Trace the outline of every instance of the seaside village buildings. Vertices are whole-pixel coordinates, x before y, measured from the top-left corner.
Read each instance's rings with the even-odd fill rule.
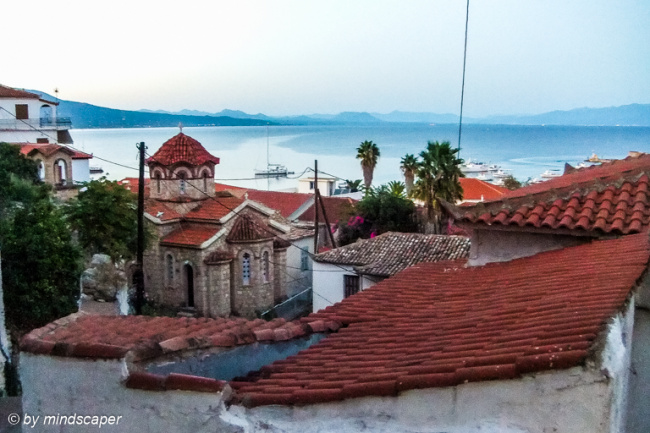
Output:
[[[58,102],[49,101],[33,93],[0,85],[0,141],[20,146],[21,153],[37,162],[39,166],[39,175],[41,180],[54,186],[55,194],[62,199],[67,199],[75,195],[77,191],[75,186],[90,179],[90,170],[89,161],[93,156],[66,146],[74,143],[68,129],[72,128],[71,119],[57,116]]]
[[[633,155],[623,160],[573,171],[542,184],[529,186],[497,199],[468,206],[446,205],[446,210],[471,236],[471,246],[457,244],[458,253],[437,261],[426,257],[400,271],[383,270],[376,284],[298,320],[207,317],[223,306],[246,314],[256,308],[237,292],[236,284],[264,293],[267,298],[282,296],[272,281],[287,247],[280,240],[292,237],[290,220],[245,196],[212,194],[211,181],[218,160],[181,135],[169,141],[149,161],[151,172],[147,213],[162,237],[147,259],[155,270],[146,278],[163,283],[156,296],[193,302],[205,317],[92,316],[78,312],[25,335],[20,347],[24,413],[29,414],[102,414],[113,417],[112,431],[167,432],[501,432],[509,433],[616,432],[640,433],[650,431],[649,389],[650,287],[646,271],[650,257],[650,155]],[[97,426],[42,425],[39,431],[89,431]],[[184,142],[196,158],[189,162],[169,150],[171,144]],[[231,274],[230,304],[215,302],[228,294],[214,289],[226,283],[225,273]],[[351,261],[358,271],[372,269],[374,261]],[[180,285],[194,281],[194,295]]]

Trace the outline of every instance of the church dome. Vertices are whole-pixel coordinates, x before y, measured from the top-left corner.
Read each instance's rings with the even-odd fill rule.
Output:
[[[198,166],[210,162],[215,164],[219,164],[219,158],[212,155],[196,140],[186,135],[181,132],[164,143],[156,153],[145,161],[147,164],[156,163],[166,166],[170,166],[182,162],[194,166]]]

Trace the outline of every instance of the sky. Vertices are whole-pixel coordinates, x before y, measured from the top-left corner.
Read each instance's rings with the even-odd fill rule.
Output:
[[[0,84],[51,93],[58,89],[60,98],[113,108],[177,111],[187,109],[215,112],[230,109],[275,116],[356,111],[387,113],[393,110],[458,114],[460,109],[466,0],[244,0],[178,1],[160,0],[66,1],[36,0],[28,2],[5,2],[2,7],[4,43],[0,47]],[[508,114],[531,114],[584,107],[603,107],[650,102],[650,0],[470,0],[464,107],[463,116],[474,117]]]

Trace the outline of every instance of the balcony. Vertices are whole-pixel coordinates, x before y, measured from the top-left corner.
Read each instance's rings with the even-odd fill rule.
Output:
[[[56,118],[34,118],[18,120],[20,119],[0,119],[0,130],[8,131],[15,130],[38,130],[42,129],[53,130],[66,130],[72,127],[71,119],[67,117],[58,117]]]

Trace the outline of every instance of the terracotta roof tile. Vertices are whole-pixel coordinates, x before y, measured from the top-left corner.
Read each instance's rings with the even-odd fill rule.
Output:
[[[371,395],[380,396],[411,389],[450,386],[472,381],[505,380],[536,371],[568,368],[582,364],[592,352],[595,338],[605,327],[608,319],[619,311],[647,265],[650,246],[646,234],[612,240],[600,241],[504,263],[494,263],[479,267],[456,267],[451,263],[421,263],[341,302],[302,319],[304,323],[315,324],[328,320],[341,321],[345,327],[295,356],[269,366],[263,376],[252,374],[248,382],[239,380],[236,387],[238,399],[244,404],[304,404]],[[299,374],[304,391],[274,381],[280,374]],[[305,393],[312,387],[331,390],[323,394]]]
[[[506,188],[502,187],[481,180],[476,178],[470,178],[466,177],[459,179],[463,192],[463,201],[481,201],[498,199],[511,191]]]
[[[204,224],[193,224],[181,223],[177,229],[160,239],[160,245],[176,246],[193,247],[198,248],[205,242],[211,238],[222,228],[219,226]]]
[[[196,140],[182,133],[180,133],[164,143],[155,154],[146,160],[147,164],[156,163],[167,166],[182,162],[198,166],[210,162],[214,164],[219,164],[219,158],[212,155]]]
[[[537,228],[579,230],[583,232],[624,234],[637,233],[648,229],[650,225],[650,201],[645,193],[648,189],[648,175],[650,171],[650,155],[643,154],[638,156],[577,170],[542,183],[528,186],[508,193],[499,199],[488,202],[461,208],[447,207],[460,223]]]
[[[229,242],[244,242],[257,241],[271,239],[275,236],[261,219],[246,214],[238,216],[226,239]]]
[[[313,259],[318,262],[358,266],[359,271],[366,274],[385,276],[390,276],[408,267],[421,262],[444,261],[449,260],[464,259],[468,258],[470,243],[469,239],[460,236],[428,235],[413,233],[388,232],[370,239],[364,240],[319,254]]]
[[[0,85],[0,98],[9,98],[32,99],[40,99],[40,96],[37,94],[29,92],[22,90]]]

